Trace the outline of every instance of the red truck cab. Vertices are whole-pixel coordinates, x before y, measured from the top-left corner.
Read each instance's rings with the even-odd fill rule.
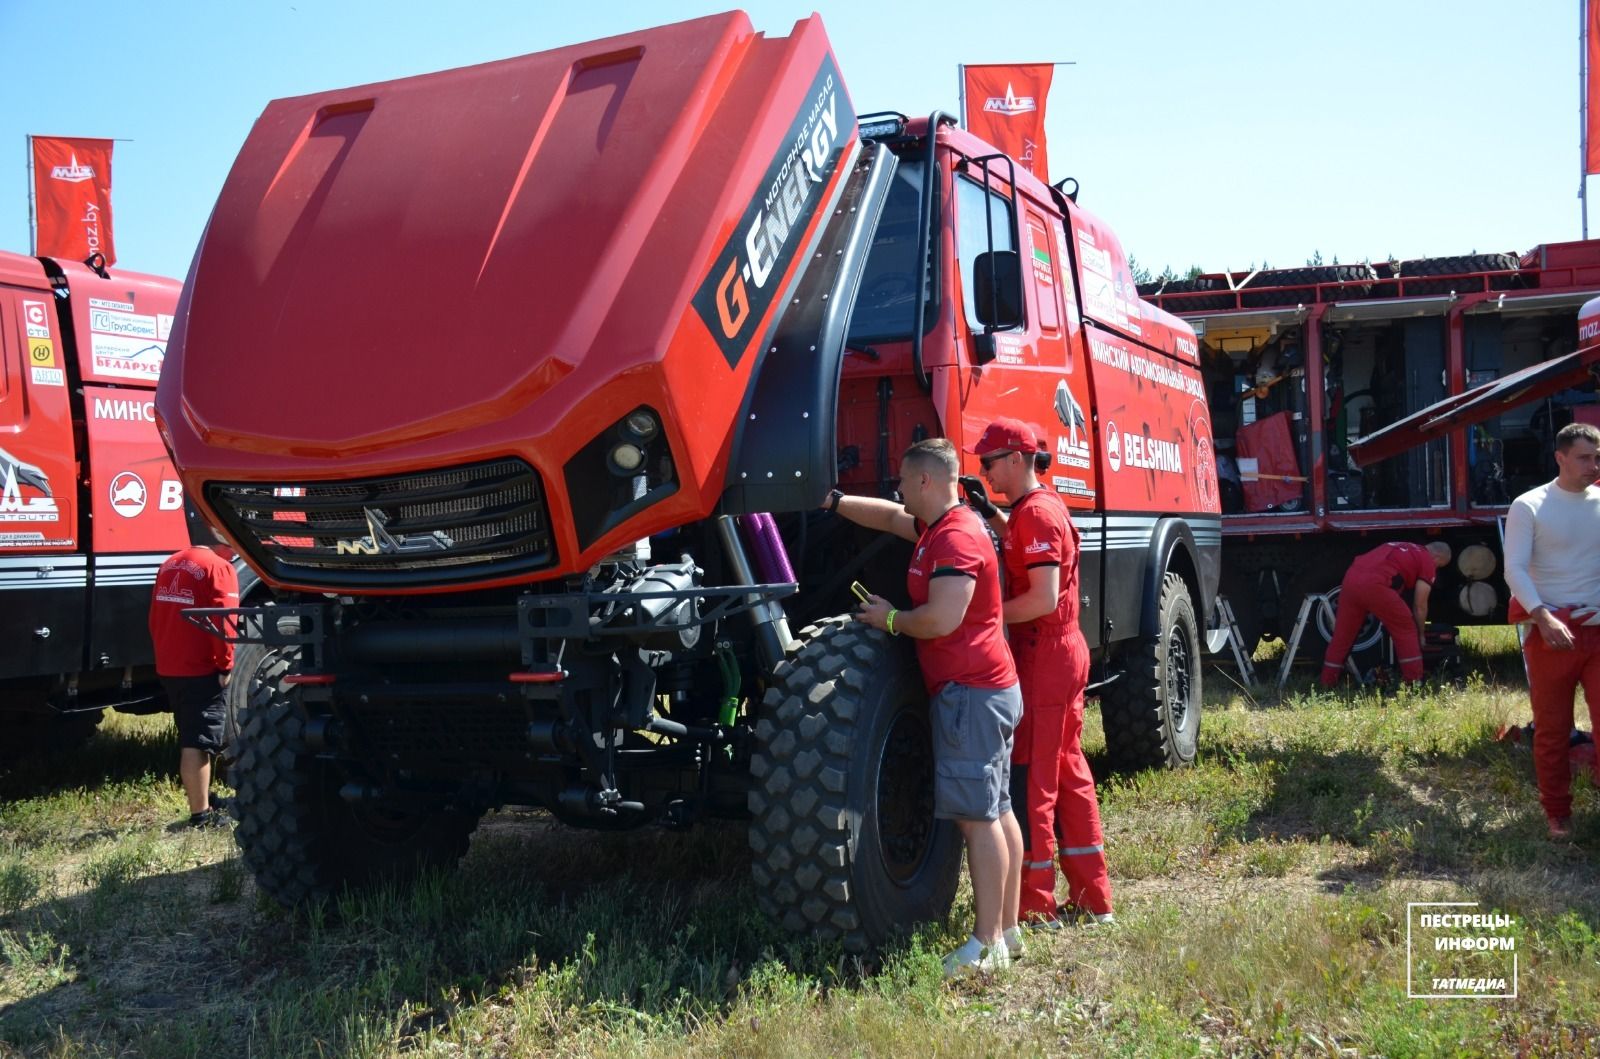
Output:
[[[0,252],[0,593],[0,636],[8,646],[0,656],[0,728],[8,755],[19,755],[42,743],[60,744],[89,732],[106,706],[151,707],[154,657],[144,622],[156,570],[168,554],[187,543],[181,484],[157,434],[153,400],[180,291],[174,280],[124,271],[102,273],[76,263]]]

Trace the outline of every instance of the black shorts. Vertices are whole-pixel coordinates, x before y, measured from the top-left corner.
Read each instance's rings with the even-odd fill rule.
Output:
[[[198,749],[214,754],[222,752],[226,691],[220,684],[218,674],[205,676],[183,677],[160,677],[175,717],[180,747]]]

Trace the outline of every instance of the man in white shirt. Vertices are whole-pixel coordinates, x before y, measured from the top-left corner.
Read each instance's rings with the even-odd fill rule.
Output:
[[[1516,498],[1508,513],[1504,542],[1506,578],[1512,597],[1510,620],[1532,624],[1524,647],[1535,727],[1533,751],[1540,795],[1552,839],[1571,836],[1571,780],[1568,750],[1576,687],[1582,684],[1593,730],[1600,725],[1600,597],[1600,486],[1600,429],[1575,422],[1558,432],[1555,442],[1557,478]],[[1594,778],[1600,783],[1599,763]]]

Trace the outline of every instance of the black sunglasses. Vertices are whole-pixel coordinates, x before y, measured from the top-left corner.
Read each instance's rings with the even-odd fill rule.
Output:
[[[979,461],[982,468],[986,471],[990,469],[994,464],[1004,459],[1013,454],[1010,450],[998,453],[980,457]]]

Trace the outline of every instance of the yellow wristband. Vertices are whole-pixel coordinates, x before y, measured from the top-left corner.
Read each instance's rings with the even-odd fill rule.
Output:
[[[897,635],[894,625],[894,619],[899,610],[891,608],[886,617],[886,630],[891,635]]]

